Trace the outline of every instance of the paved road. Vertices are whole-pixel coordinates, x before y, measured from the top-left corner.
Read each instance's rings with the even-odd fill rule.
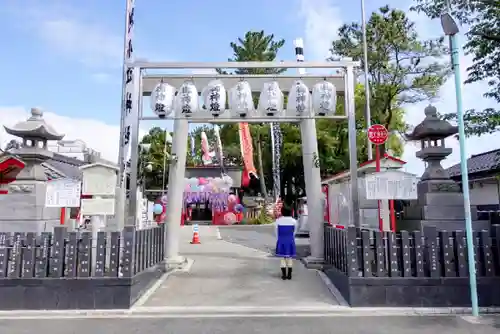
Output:
[[[224,240],[261,250],[265,252],[273,253],[276,244],[275,229],[275,225],[257,226],[246,226],[229,226],[219,227]],[[301,257],[309,255],[309,238],[296,238],[298,256]]]
[[[26,334],[39,333],[62,334],[87,334],[91,333],[108,334],[206,334],[251,334],[255,333],[278,334],[383,334],[391,333],[406,334],[438,333],[443,334],[498,334],[500,329],[500,318],[491,318],[485,319],[486,324],[473,324],[456,317],[409,317],[334,317],[312,318],[291,317],[283,318],[207,318],[177,319],[155,318],[104,319],[26,320],[0,320],[0,333],[11,334]]]
[[[178,272],[169,276],[148,299],[137,304],[146,307],[189,307],[196,306],[219,307],[223,306],[234,307],[260,306],[271,307],[287,306],[320,307],[327,308],[338,303],[332,295],[317,272],[305,268],[301,263],[296,263],[294,270],[294,278],[290,281],[282,281],[279,260],[268,253],[224,240],[217,240],[215,227],[200,226],[200,236],[201,244],[192,246],[189,242],[191,237],[191,229],[187,227],[182,229],[180,249],[183,255],[195,261],[188,272]]]

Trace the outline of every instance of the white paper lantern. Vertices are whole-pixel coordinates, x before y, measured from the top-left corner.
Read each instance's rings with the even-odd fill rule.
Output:
[[[215,117],[217,117],[224,113],[226,106],[226,91],[221,80],[213,80],[206,86],[202,92],[203,102],[206,109],[209,112]]]
[[[288,98],[287,107],[287,111],[293,112],[298,116],[305,116],[310,115],[311,109],[311,98],[308,87],[300,80],[296,80],[290,90]]]
[[[335,86],[331,83],[327,81],[322,82],[318,83],[313,87],[312,99],[312,103],[313,109],[316,115],[320,116],[333,115],[336,110],[336,103],[337,97],[336,90]]]
[[[283,110],[283,94],[281,90],[277,81],[272,81],[274,82],[265,83],[261,92],[259,100],[259,104],[258,109],[264,112],[266,116],[272,117],[277,116],[281,114]]]
[[[246,117],[250,114],[254,113],[255,109],[252,96],[251,87],[247,81],[241,81],[229,90],[229,106],[232,111],[236,112],[237,115],[241,117]]]
[[[152,93],[151,100],[151,108],[160,118],[164,118],[169,115],[174,111],[175,89],[174,87],[166,83],[160,82],[154,89]]]
[[[199,110],[198,93],[196,86],[192,82],[188,81],[183,84],[180,88],[178,93],[176,97],[175,104],[176,116],[189,118],[190,117]]]

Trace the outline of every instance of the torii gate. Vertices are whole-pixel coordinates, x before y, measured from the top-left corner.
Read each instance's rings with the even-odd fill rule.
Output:
[[[227,62],[202,63],[134,61],[132,42],[135,0],[127,0],[123,78],[123,96],[121,118],[120,147],[120,185],[125,193],[125,170],[130,158],[130,203],[128,209],[128,222],[135,223],[136,208],[137,200],[136,195],[138,167],[139,121],[144,120],[152,120],[159,121],[160,117],[144,117],[143,112],[143,97],[151,95],[155,87],[160,81],[178,89],[187,81],[191,81],[199,93],[214,79],[222,80],[224,87],[232,87],[242,80],[246,80],[254,92],[261,92],[261,87],[270,81],[276,82],[286,92],[299,80],[309,88],[322,81],[333,84],[337,92],[344,95],[344,112],[341,116],[334,112],[328,115],[310,112],[299,115],[285,110],[278,115],[268,115],[260,109],[255,116],[240,117],[233,111],[229,110],[215,117],[206,112],[194,112],[189,118],[182,115],[167,116],[161,119],[174,121],[174,134],[168,186],[169,192],[166,251],[167,263],[176,266],[185,260],[178,255],[180,222],[181,216],[189,123],[275,123],[286,122],[299,123],[301,130],[304,170],[308,200],[311,254],[307,261],[313,264],[323,262],[323,204],[316,133],[315,119],[325,119],[347,121],[350,157],[350,168],[354,179],[356,178],[357,156],[354,91],[355,87],[354,68],[360,64],[349,59],[332,62]],[[216,68],[226,69],[245,68],[327,69],[329,73],[321,75],[294,74],[272,75],[236,75],[196,74],[176,74],[146,75],[145,70],[210,70]],[[351,193],[352,208],[350,218],[352,224],[359,226],[358,193],[357,187],[353,187]],[[341,70],[334,75],[331,74],[333,69]],[[352,184],[357,184],[355,179]]]

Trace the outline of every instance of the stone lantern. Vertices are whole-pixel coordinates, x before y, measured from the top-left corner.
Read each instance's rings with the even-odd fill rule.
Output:
[[[28,119],[11,127],[4,126],[7,133],[22,139],[22,145],[10,152],[19,157],[25,164],[25,168],[19,172],[15,181],[10,184],[8,194],[3,196],[0,201],[0,232],[36,232],[51,231],[53,226],[59,225],[60,219],[60,208],[45,207],[45,196],[47,179],[46,170],[42,164],[53,157],[53,153],[47,149],[47,141],[52,140],[60,140],[65,136],[55,131],[53,127],[47,124],[43,118],[43,112],[37,108],[33,108]]]
[[[53,157],[53,153],[47,149],[47,142],[50,140],[60,140],[65,136],[55,131],[53,127],[46,123],[43,117],[43,112],[37,108],[31,108],[31,116],[25,121],[17,124],[12,127],[3,126],[7,133],[20,138],[23,140],[21,147],[11,152],[21,157],[26,164],[26,168],[18,175],[17,180],[30,180],[47,181],[44,168],[40,165],[45,161]]]
[[[452,153],[452,149],[445,146],[445,139],[458,133],[458,128],[439,118],[435,107],[430,105],[425,110],[425,119],[415,127],[411,133],[406,135],[409,140],[421,142],[421,149],[415,155],[426,163],[426,168],[417,186],[418,194],[418,199],[411,202],[410,206],[405,208],[404,219],[400,225],[401,229],[418,230],[428,227],[435,227],[440,230],[459,230],[465,228],[465,218],[463,196],[459,184],[452,180],[446,170],[442,167],[441,162]],[[477,221],[477,211],[475,207],[471,208],[474,229],[483,229],[489,222]]]
[[[421,177],[421,181],[431,180],[443,182],[451,181],[447,172],[442,166],[440,162],[452,153],[452,149],[445,146],[445,139],[458,133],[458,127],[452,126],[449,122],[439,119],[435,106],[428,106],[424,111],[426,116],[424,120],[414,128],[413,132],[407,135],[407,139],[414,141],[420,141],[421,145],[421,150],[416,153],[416,157],[422,159],[426,164],[426,169]]]

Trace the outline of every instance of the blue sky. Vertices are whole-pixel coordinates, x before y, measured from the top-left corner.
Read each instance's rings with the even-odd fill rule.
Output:
[[[2,0],[0,28],[3,46],[0,58],[3,69],[0,85],[0,117],[2,124],[10,125],[25,118],[30,107],[39,106],[46,110],[46,117],[57,130],[67,134],[67,139],[81,139],[110,159],[116,159],[121,96],[121,70],[125,0]],[[343,22],[360,21],[360,1],[320,0],[264,0],[238,1],[136,0],[135,32],[133,41],[137,58],[170,61],[224,61],[232,55],[228,44],[249,30],[264,30],[288,41],[278,59],[295,60],[292,40],[302,36],[305,41],[305,56],[307,60],[321,60],[327,56],[330,43],[336,36],[337,29]],[[415,20],[422,37],[436,37],[440,30],[436,22],[411,14],[411,18]],[[485,106],[480,97],[483,86],[473,90],[471,85],[465,93],[465,107]],[[387,3],[407,10],[411,0],[369,0],[366,14]],[[445,86],[437,108],[454,106],[453,86],[451,81]],[[412,124],[423,119],[423,105],[408,106],[407,120]],[[410,171],[421,172],[422,165],[414,157],[415,149],[409,146],[404,158],[415,162]],[[470,153],[485,149],[484,143],[493,143],[485,137],[471,146]],[[449,162],[457,162],[455,153]],[[142,125],[145,130],[155,123]],[[456,147],[456,143],[450,141],[450,146]]]
[[[28,105],[40,105],[61,115],[95,117],[109,123],[117,123],[119,116],[122,36],[125,0],[104,1],[90,0],[82,1],[12,0],[3,12],[0,28],[4,33],[4,45],[9,45],[8,49],[0,54],[1,64],[12,64],[5,67],[3,76],[10,79],[0,83],[0,99],[4,105],[16,105],[21,101]],[[225,60],[232,55],[228,43],[250,30],[265,30],[289,41],[279,56],[283,59],[295,59],[292,40],[304,34],[304,19],[300,11],[300,1],[289,0],[217,1],[184,1],[136,0],[136,27],[134,36],[135,56],[155,60],[210,61]],[[344,19],[357,19],[359,9],[346,6],[342,12]],[[30,89],[12,89],[12,85],[21,85]]]

